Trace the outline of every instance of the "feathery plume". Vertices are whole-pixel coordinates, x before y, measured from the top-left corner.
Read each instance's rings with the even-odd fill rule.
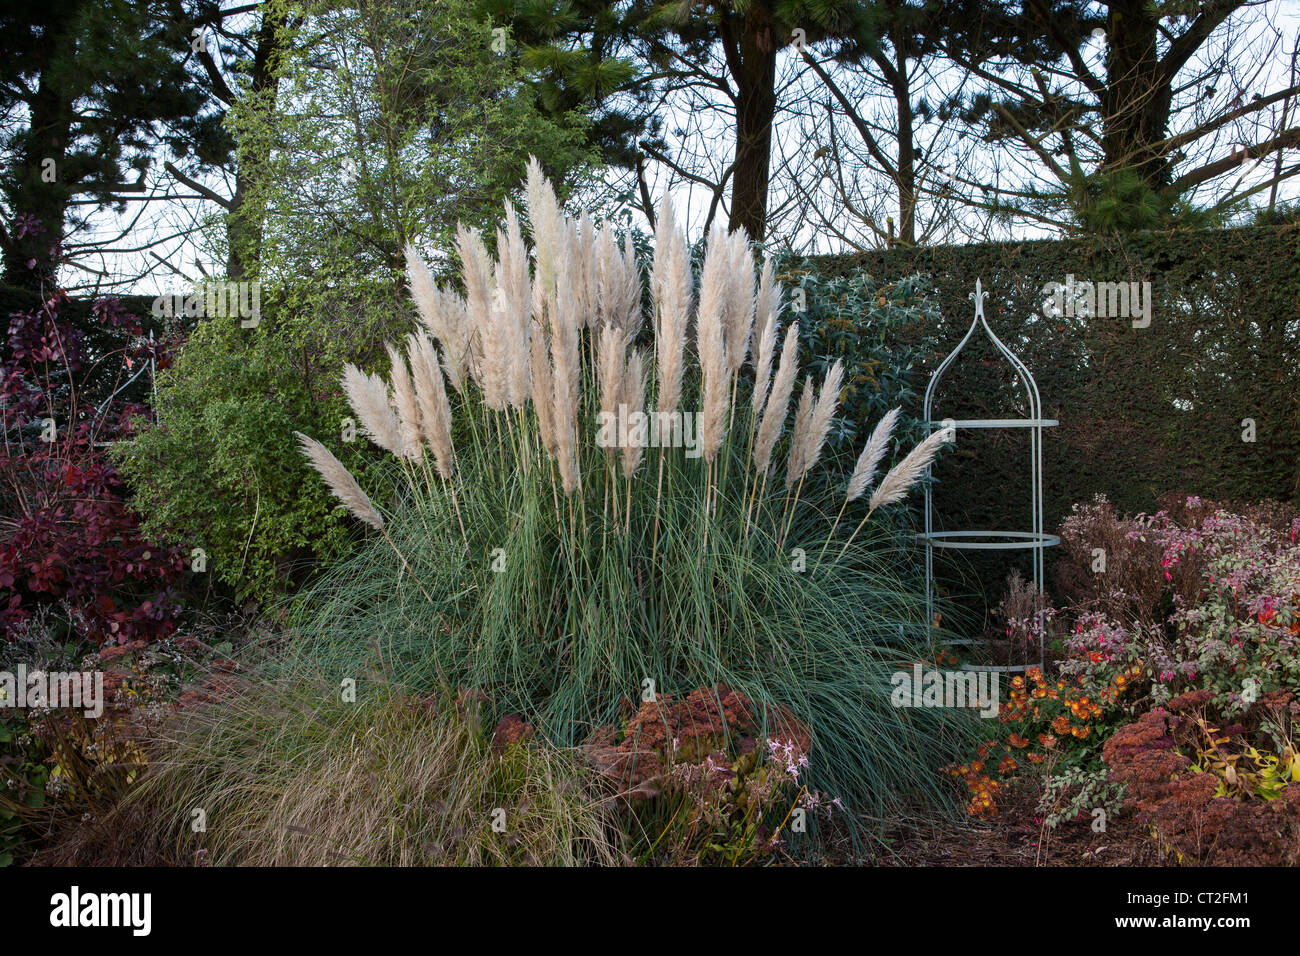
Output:
[[[551,184],[544,176],[540,164],[535,157],[530,155],[527,167],[526,190],[526,201],[529,219],[532,226],[537,259],[535,280],[539,287],[539,293],[543,300],[552,295],[556,285],[556,261],[566,240],[563,215]]]
[[[872,483],[879,465],[888,451],[889,443],[894,428],[901,414],[901,408],[895,408],[886,413],[876,426],[858,458],[847,487],[846,502],[851,502],[861,496]]]
[[[605,228],[600,231],[596,241],[597,277],[597,307],[598,323],[602,327],[616,323],[614,305],[620,280],[620,265],[618,250],[612,229]]]
[[[781,286],[774,281],[772,260],[768,258],[764,261],[756,302],[756,318],[757,324],[754,391],[752,397],[752,404],[755,420],[759,417],[765,404],[777,338],[777,321],[780,308]]]
[[[729,379],[724,324],[728,295],[731,289],[731,254],[725,230],[716,226],[709,239],[701,274],[697,323],[697,348],[703,379],[703,405],[700,424],[701,446],[705,460],[710,463],[714,460],[725,435]]]
[[[462,273],[466,291],[466,307],[470,339],[470,370],[481,383],[483,359],[487,359],[496,347],[493,333],[494,319],[493,315],[494,301],[489,280],[491,268],[490,260],[478,230],[469,229],[458,223],[456,243],[462,263]]]
[[[942,445],[955,439],[955,429],[945,428],[933,434],[917,445],[903,460],[887,473],[873,494],[869,503],[871,510],[902,500],[919,480],[933,461]]]
[[[842,388],[844,371],[843,360],[839,359],[835,362],[824,380],[808,422],[808,427],[803,439],[800,465],[801,476],[811,470],[817,464],[831,425],[831,421],[839,403],[839,394]]]
[[[412,244],[408,242],[404,248],[407,278],[411,293],[421,319],[431,329],[437,326],[440,320],[439,311],[440,292],[427,265]]]
[[[532,298],[528,256],[517,214],[512,204],[506,201],[506,225],[504,230],[498,230],[498,246],[500,258],[495,270],[497,287],[505,293],[504,326],[498,330],[506,342],[507,363],[507,400],[512,407],[522,408],[529,395],[530,362],[528,344]]]
[[[398,457],[403,455],[403,447],[399,422],[389,402],[388,387],[378,375],[367,375],[350,362],[344,366],[343,385],[351,407],[356,414],[369,438],[378,446]]]
[[[443,289],[435,284],[429,269],[412,245],[408,243],[405,249],[408,279],[422,324],[443,347],[447,377],[458,392],[463,391],[463,380],[470,358],[470,339],[464,300],[453,291]]]
[[[509,306],[504,289],[497,288],[492,291],[491,308],[478,325],[483,351],[476,376],[483,392],[483,401],[486,406],[496,411],[502,411],[509,405],[512,351],[513,342],[509,333],[510,320],[507,314]]]
[[[640,269],[630,234],[625,234],[620,262],[621,282],[617,286],[614,308],[615,321],[623,330],[629,341],[633,340],[639,335],[643,323],[642,308],[642,279]]]
[[[450,479],[454,466],[454,460],[451,433],[451,410],[435,346],[427,336],[411,333],[407,339],[415,392],[420,412],[421,435],[434,453],[436,469],[442,478]]]
[[[412,461],[419,461],[422,457],[420,417],[415,391],[405,359],[392,344],[386,342],[385,346],[391,365],[390,379],[394,406],[397,412],[402,455]]]
[[[798,321],[793,321],[787,329],[776,375],[773,380],[771,395],[764,409],[758,429],[754,452],[755,467],[759,474],[766,474],[770,466],[772,454],[785,420],[797,371],[798,355]]]
[[[684,237],[675,225],[672,204],[665,198],[660,207],[657,224],[655,256],[652,269],[651,288],[655,309],[655,340],[658,387],[656,400],[657,412],[662,415],[677,412],[680,401],[687,325],[692,304],[692,281],[689,256]]]
[[[624,381],[625,352],[626,348],[623,333],[611,325],[607,325],[599,330],[597,346],[597,370],[600,410],[603,414],[617,416],[619,403],[622,397]],[[610,446],[605,449],[607,456],[612,458],[614,454],[614,446]]]
[[[557,452],[557,461],[566,495],[571,495],[581,484],[576,452],[577,419],[579,392],[580,366],[579,329],[565,317],[571,315],[571,295],[565,283],[557,287],[556,308],[552,313],[550,342],[553,371],[553,392],[552,419]]]
[[[805,380],[793,422],[788,453],[787,472],[785,481],[787,489],[791,489],[804,471],[803,462],[805,457],[815,398],[815,387],[811,375],[807,375]]]
[[[727,370],[733,375],[742,367],[748,355],[755,314],[755,275],[754,264],[747,233],[742,228],[730,234],[728,241],[728,250],[731,261],[728,273],[730,288],[726,294],[723,318],[726,337]]]
[[[643,412],[645,400],[645,381],[644,358],[642,352],[634,349],[628,359],[623,383],[622,402],[627,405],[629,417],[632,413]],[[640,465],[644,454],[644,444],[629,441],[623,448],[623,475],[630,480]]]
[[[462,394],[472,366],[475,362],[476,339],[470,326],[466,301],[460,294],[450,289],[442,290],[440,307],[445,333],[435,336],[443,345],[443,365],[449,380],[457,391]]]
[[[623,250],[619,248],[610,229],[601,230],[597,245],[599,321],[601,325],[610,324],[622,331],[629,343],[638,335],[641,325],[641,278],[630,236],[625,236]]]
[[[331,491],[355,517],[377,530],[382,530],[384,526],[383,518],[353,477],[336,457],[321,443],[299,432],[294,431],[303,453],[309,460],[313,468],[320,474]]]
[[[554,396],[553,375],[545,332],[539,328],[534,328],[530,341],[531,384],[533,404],[537,415],[539,433],[544,449],[553,460],[558,458],[558,451],[553,414]]]
[[[517,212],[512,203],[507,200],[505,204],[505,227],[497,232],[499,260],[496,267],[497,284],[505,291],[512,317],[519,316],[526,317],[531,304],[531,290],[528,255]]]

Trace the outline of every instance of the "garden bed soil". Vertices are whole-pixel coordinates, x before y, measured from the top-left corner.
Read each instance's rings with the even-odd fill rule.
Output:
[[[999,795],[999,816],[991,821],[952,822],[932,817],[893,821],[885,829],[875,866],[1028,866],[1103,867],[1158,864],[1146,827],[1127,815],[1109,820],[1105,833],[1093,832],[1090,818],[1061,824],[1054,829],[1046,828],[1036,810],[1040,789],[1036,782],[1020,780]]]

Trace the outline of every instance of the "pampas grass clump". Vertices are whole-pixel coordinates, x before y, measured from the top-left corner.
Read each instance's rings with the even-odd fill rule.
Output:
[[[971,733],[966,715],[943,710],[899,711],[889,703],[890,674],[922,658],[930,641],[922,597],[897,571],[914,558],[868,518],[907,497],[951,433],[938,432],[875,480],[890,449],[894,412],[875,429],[846,489],[816,479],[844,379],[841,363],[803,385],[791,415],[799,362],[797,322],[782,323],[781,291],[768,262],[758,271],[747,238],[719,229],[710,234],[696,290],[687,245],[667,201],[660,211],[648,292],[630,246],[584,216],[569,218],[533,160],[525,187],[532,262],[515,211],[507,206],[494,262],[474,231],[457,234],[466,295],[436,286],[414,248],[407,251],[410,285],[423,328],[392,354],[388,383],[349,366],[343,384],[365,430],[407,478],[396,501],[372,504],[320,446],[303,441],[313,464],[349,511],[378,532],[352,559],[333,569],[299,602],[297,651],[314,671],[347,676],[382,664],[413,690],[441,685],[480,688],[498,707],[518,712],[559,745],[577,744],[615,716],[620,701],[723,684],[797,715],[814,730],[812,784],[865,812],[882,810],[914,794],[940,798],[933,772]]]

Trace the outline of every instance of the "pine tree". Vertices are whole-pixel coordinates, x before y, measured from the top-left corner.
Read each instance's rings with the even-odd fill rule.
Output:
[[[6,6],[0,13],[0,34],[6,37],[6,56],[0,60],[0,113],[24,118],[0,143],[0,189],[6,222],[0,229],[5,282],[37,290],[52,284],[63,240],[95,210],[107,206],[121,210],[133,195],[142,195],[153,152],[161,142],[176,158],[193,152],[203,164],[217,164],[227,159],[233,143],[216,118],[205,110],[205,97],[184,66],[193,50],[183,5],[147,0],[44,0],[37,4]]]

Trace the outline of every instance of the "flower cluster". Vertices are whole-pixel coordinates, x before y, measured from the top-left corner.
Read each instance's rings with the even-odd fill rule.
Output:
[[[1140,662],[1116,674],[1100,689],[1088,676],[1062,677],[1053,681],[1035,666],[1011,679],[1008,697],[1000,706],[999,720],[1011,731],[1003,742],[987,741],[979,746],[977,760],[946,768],[946,773],[963,781],[969,794],[968,813],[977,818],[990,818],[998,814],[997,797],[1003,782],[1023,769],[1024,764],[1077,763],[1088,758],[1099,735],[1093,732],[1121,714],[1120,698],[1142,671]],[[1002,752],[995,767],[988,769],[986,762],[996,751]]]
[[[1244,711],[1261,692],[1295,685],[1300,678],[1300,548],[1294,539],[1298,521],[1235,513],[1188,497],[1176,517],[1166,510],[1128,521],[1127,539],[1153,549],[1144,573],[1164,586],[1163,613],[1151,620],[1099,612],[1081,614],[1068,645],[1069,659],[1062,670],[1103,682],[1125,672],[1139,659],[1145,662],[1142,694],[1161,704],[1188,690],[1212,690],[1216,706],[1230,712]],[[1092,606],[1116,608],[1118,601],[1098,599]],[[1098,575],[1097,589],[1105,589],[1104,575]]]

